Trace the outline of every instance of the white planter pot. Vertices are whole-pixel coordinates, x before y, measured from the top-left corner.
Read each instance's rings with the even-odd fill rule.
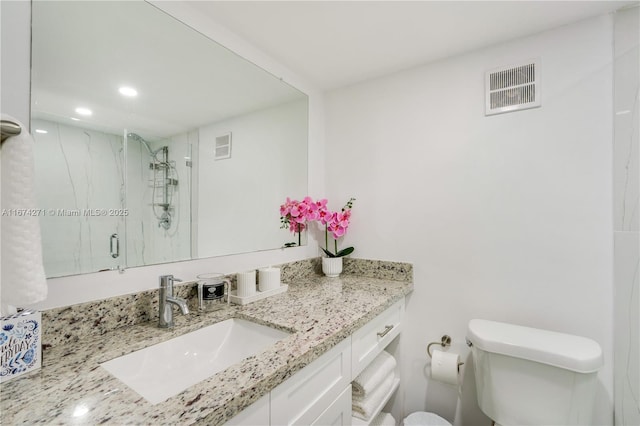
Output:
[[[328,277],[338,277],[342,271],[343,267],[343,258],[341,257],[329,258],[331,257],[322,257],[322,270],[324,274]]]

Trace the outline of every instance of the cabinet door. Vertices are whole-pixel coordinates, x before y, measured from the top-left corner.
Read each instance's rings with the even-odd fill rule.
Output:
[[[350,384],[351,378],[351,339],[347,338],[271,391],[271,424],[275,426],[284,425],[310,425],[335,401]]]
[[[350,384],[335,401],[312,423],[312,426],[350,426],[352,419],[352,389]]]
[[[226,426],[239,426],[243,425],[262,426],[269,426],[270,422],[270,395],[266,394],[257,401],[239,413],[226,423]]]
[[[354,379],[400,332],[402,319],[404,312],[404,297],[379,315],[352,334],[352,374]]]

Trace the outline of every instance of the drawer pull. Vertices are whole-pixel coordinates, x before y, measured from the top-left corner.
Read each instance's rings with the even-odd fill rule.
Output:
[[[394,327],[394,325],[386,325],[384,331],[380,332],[377,333],[377,336],[382,337],[383,337],[391,331]]]

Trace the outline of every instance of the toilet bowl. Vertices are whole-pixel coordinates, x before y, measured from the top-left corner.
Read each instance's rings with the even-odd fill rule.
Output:
[[[439,416],[433,413],[427,412],[414,412],[405,418],[403,422],[404,426],[451,426],[451,423]]]

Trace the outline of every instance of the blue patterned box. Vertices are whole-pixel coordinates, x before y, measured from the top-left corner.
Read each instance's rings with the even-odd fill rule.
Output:
[[[0,383],[5,382],[28,372],[33,371],[41,367],[42,350],[41,339],[41,312],[25,311],[14,315],[0,317]]]

